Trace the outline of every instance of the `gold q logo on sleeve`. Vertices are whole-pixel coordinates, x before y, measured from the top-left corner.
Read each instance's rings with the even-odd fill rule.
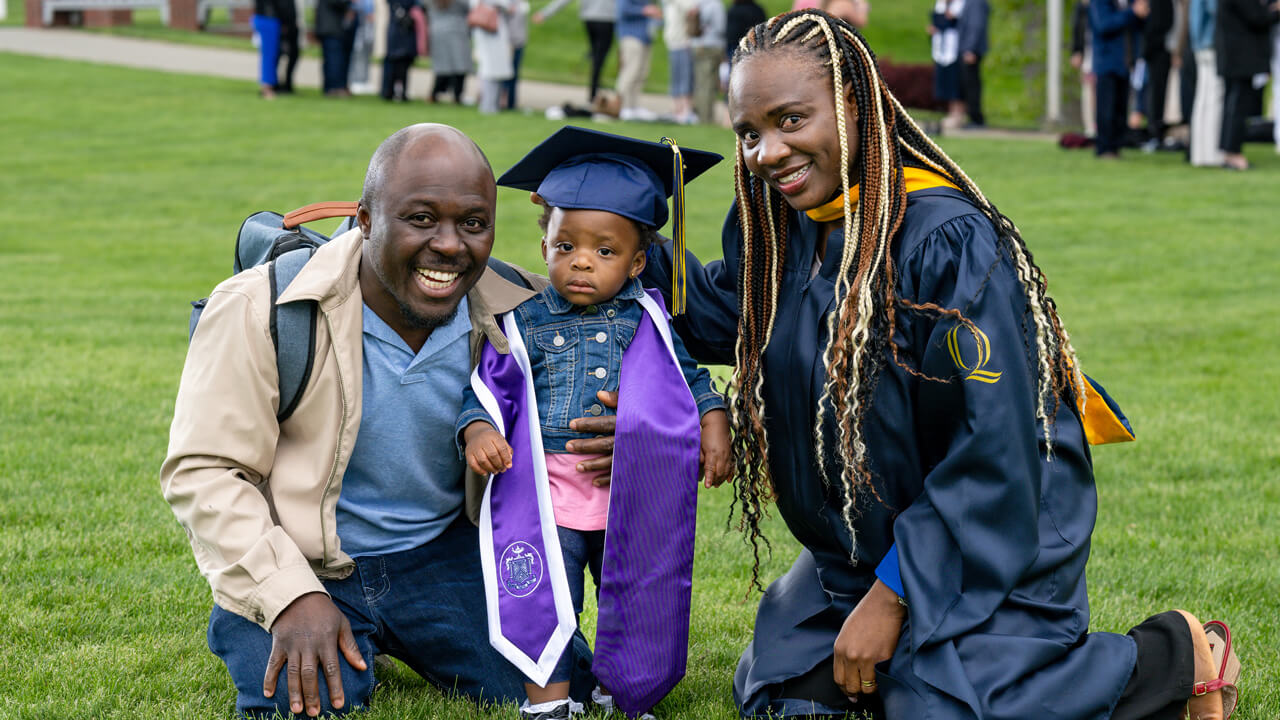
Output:
[[[989,337],[979,328],[968,321],[947,331],[946,337],[948,348],[954,363],[962,372],[966,373],[964,380],[973,380],[989,384],[995,384],[1000,378],[1003,373],[990,371],[985,368],[991,357]],[[964,356],[961,350],[958,332],[962,327],[968,330],[973,338],[977,353],[977,357],[971,368],[965,361]]]

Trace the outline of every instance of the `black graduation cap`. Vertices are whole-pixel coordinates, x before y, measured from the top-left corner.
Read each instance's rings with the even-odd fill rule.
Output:
[[[667,197],[674,195],[673,262],[672,314],[680,314],[685,308],[685,244],[683,186],[723,159],[718,153],[681,149],[671,137],[656,143],[568,125],[556,132],[533,149],[497,180],[498,185],[537,192],[549,206],[565,209],[586,209],[608,211],[658,229],[665,225],[668,218]]]

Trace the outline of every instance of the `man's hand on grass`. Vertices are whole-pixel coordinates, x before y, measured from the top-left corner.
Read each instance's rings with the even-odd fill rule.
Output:
[[[330,703],[334,709],[341,709],[345,704],[339,654],[355,669],[362,671],[367,669],[347,618],[325,593],[314,592],[301,595],[282,611],[271,626],[272,646],[264,677],[263,692],[265,697],[273,697],[276,692],[277,679],[281,670],[287,668],[286,673],[291,713],[318,716],[321,710],[319,679],[322,672],[329,691]]]

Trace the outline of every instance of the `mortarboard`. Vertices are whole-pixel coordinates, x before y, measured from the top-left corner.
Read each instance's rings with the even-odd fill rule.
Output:
[[[566,125],[528,153],[497,180],[498,185],[537,192],[550,206],[565,209],[587,209],[611,212],[657,229],[665,225],[668,218],[667,197],[674,195],[673,260],[676,265],[673,275],[672,312],[679,315],[684,309],[684,268],[685,246],[683,211],[683,186],[721,160],[722,156],[710,152],[680,149],[671,138],[663,138],[661,142],[652,142]]]

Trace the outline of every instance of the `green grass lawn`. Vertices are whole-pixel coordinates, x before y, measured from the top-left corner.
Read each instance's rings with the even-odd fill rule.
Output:
[[[356,198],[369,155],[380,140],[402,125],[429,119],[452,123],[475,137],[500,171],[557,127],[538,118],[480,116],[465,108],[388,105],[372,100],[322,104],[314,92],[263,104],[250,91],[252,84],[0,55],[1,196],[0,225],[0,478],[0,718],[224,718],[234,698],[226,671],[204,645],[210,595],[156,481],[186,345],[188,304],[230,273],[234,234],[244,216],[260,209],[286,210],[312,201]],[[1280,500],[1280,382],[1275,197],[1280,161],[1268,148],[1249,148],[1258,170],[1246,174],[1191,170],[1173,156],[1132,154],[1113,164],[1037,142],[951,141],[946,146],[1024,233],[1046,271],[1085,368],[1122,403],[1138,432],[1138,443],[1095,450],[1100,506],[1090,571],[1094,630],[1121,631],[1154,612],[1176,606],[1231,623],[1245,664],[1241,720],[1270,720],[1280,715],[1280,527],[1273,516]],[[729,679],[749,635],[757,596],[746,597],[750,555],[737,534],[724,532],[728,492],[701,493],[689,676],[659,708],[663,718],[734,718]],[[369,718],[516,717],[512,708],[481,712],[444,696],[401,667],[388,674]],[[691,246],[703,257],[717,256],[719,225],[731,198],[731,168],[723,163],[689,189]],[[535,211],[521,192],[501,191],[497,255],[537,267]],[[671,131],[685,145],[732,153],[732,137],[719,129],[644,127],[652,136]],[[772,578],[787,567],[797,548],[776,518],[768,528],[776,550],[765,571]]]

